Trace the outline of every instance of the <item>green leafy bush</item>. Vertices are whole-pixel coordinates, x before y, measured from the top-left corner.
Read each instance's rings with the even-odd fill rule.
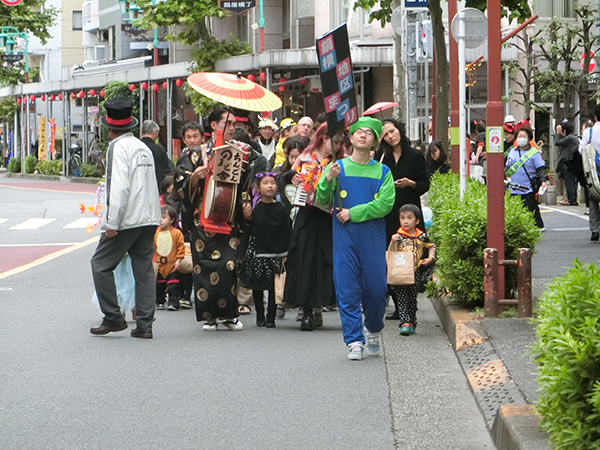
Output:
[[[98,169],[96,165],[89,164],[85,163],[81,163],[80,166],[81,176],[84,177],[99,177],[101,176]]]
[[[35,168],[39,173],[49,175],[60,175],[62,170],[62,160],[55,160],[53,161],[39,161]]]
[[[25,173],[31,174],[34,173],[38,160],[36,156],[32,155],[30,155],[25,158]]]
[[[21,171],[21,162],[20,158],[16,157],[12,157],[9,161],[7,168],[8,171],[12,173],[20,173]]]
[[[568,271],[564,277],[556,279],[542,296],[538,304],[538,315],[533,321],[538,339],[533,348],[535,361],[539,368],[537,381],[543,391],[536,406],[542,417],[541,425],[550,435],[556,449],[582,450],[597,449],[600,441],[600,289],[600,268],[594,264],[584,265],[575,259],[573,268]]]
[[[484,277],[483,252],[487,245],[487,187],[474,180],[468,180],[466,194],[461,202],[459,192],[459,176],[456,174],[436,175],[432,179],[429,195],[429,206],[433,212],[433,224],[430,230],[431,239],[436,243],[437,274],[439,279],[438,286],[429,292],[448,292],[456,300],[466,305],[473,306],[483,306],[484,292],[483,281]],[[505,259],[517,259],[519,248],[529,248],[534,251],[536,242],[540,239],[540,233],[534,222],[532,214],[523,206],[519,197],[512,196],[507,192],[505,196]],[[506,270],[506,298],[515,297],[517,282],[516,270]]]

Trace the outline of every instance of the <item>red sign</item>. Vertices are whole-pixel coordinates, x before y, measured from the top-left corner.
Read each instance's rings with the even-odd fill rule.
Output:
[[[590,50],[590,61],[588,73],[593,73],[596,64],[595,61],[594,56],[594,52]],[[584,67],[585,52],[583,52],[580,59],[582,70]]]
[[[15,6],[19,4],[22,0],[1,0],[2,2],[3,3],[8,6]]]

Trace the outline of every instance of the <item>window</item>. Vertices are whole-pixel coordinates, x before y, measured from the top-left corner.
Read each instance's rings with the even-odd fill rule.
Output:
[[[575,0],[533,0],[532,5],[533,12],[541,17],[555,17],[574,18],[575,16],[573,9],[574,3]]]
[[[72,11],[72,29],[75,30],[82,30],[83,26],[83,18],[82,11]]]

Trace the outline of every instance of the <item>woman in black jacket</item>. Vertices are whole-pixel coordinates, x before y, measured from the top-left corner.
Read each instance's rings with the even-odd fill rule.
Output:
[[[560,148],[560,152],[556,169],[557,174],[564,179],[567,195],[567,200],[559,204],[577,206],[577,189],[578,187],[577,174],[572,172],[574,159],[578,159],[579,155],[579,141],[574,132],[574,126],[569,122],[565,120],[556,126],[556,130],[555,145]]]

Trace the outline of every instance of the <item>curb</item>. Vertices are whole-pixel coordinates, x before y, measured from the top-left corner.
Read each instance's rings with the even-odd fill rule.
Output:
[[[526,404],[525,399],[512,379],[502,361],[495,352],[481,323],[470,315],[470,311],[447,298],[433,299],[431,301],[436,311],[461,364],[479,407],[485,419],[492,438],[498,450],[547,450],[552,448],[548,434],[540,429],[540,418],[532,405]]]
[[[85,184],[98,184],[102,178],[82,177],[69,177],[54,175],[34,174],[30,174],[16,173],[6,172],[3,176],[10,178],[15,178],[32,179],[48,181],[69,182]]]

